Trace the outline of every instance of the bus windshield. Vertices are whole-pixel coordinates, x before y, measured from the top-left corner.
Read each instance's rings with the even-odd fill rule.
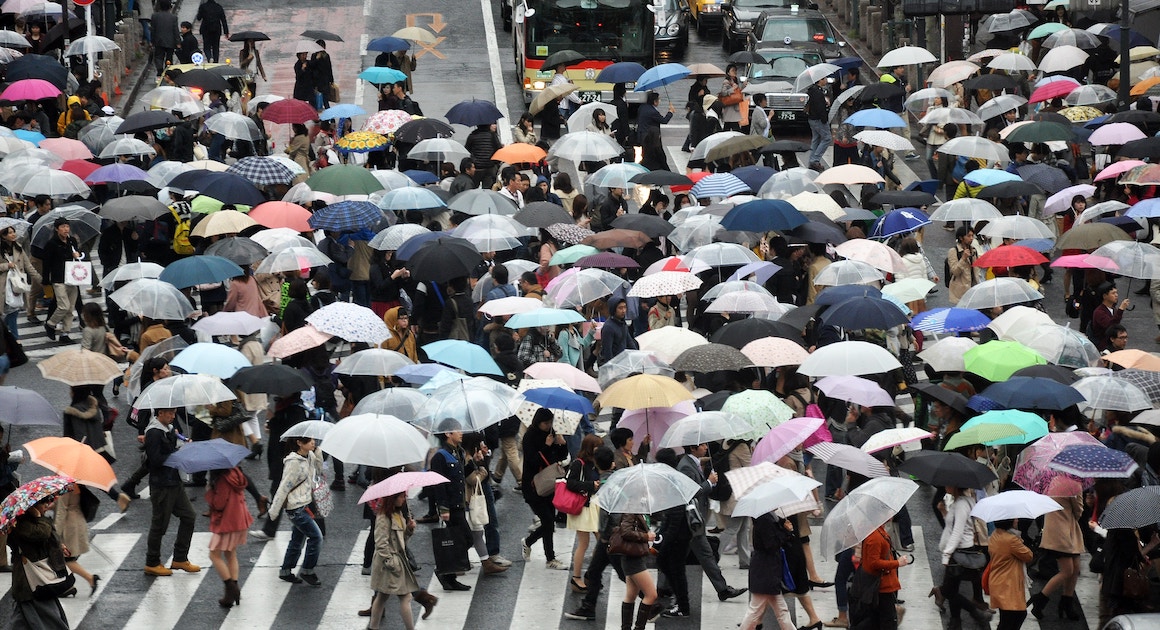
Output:
[[[528,18],[528,42],[527,53],[530,57],[543,58],[559,50],[572,49],[592,59],[628,60],[644,57],[651,58],[652,15],[641,0],[548,0],[532,4],[535,14]]]

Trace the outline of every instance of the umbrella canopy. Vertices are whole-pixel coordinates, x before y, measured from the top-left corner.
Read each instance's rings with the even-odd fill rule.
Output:
[[[668,364],[672,364],[674,369],[683,369],[676,367],[675,361],[689,350],[701,346],[709,345],[708,341],[703,337],[695,332],[682,327],[672,326],[666,326],[641,334],[637,339],[640,350],[651,351],[657,357]],[[694,361],[694,356],[690,355],[685,361]]]
[[[300,371],[283,364],[267,363],[262,365],[243,367],[237,370],[228,380],[229,387],[247,394],[267,394],[277,396],[288,396],[295,393],[308,390],[312,387],[312,382]]]
[[[200,255],[180,259],[168,265],[158,278],[180,289],[203,284],[219,283],[234,277],[245,275],[244,271],[237,264],[226,258],[210,255]]]
[[[925,347],[923,351],[918,356],[938,372],[959,372],[966,371],[963,359],[963,355],[968,351],[976,347],[976,343],[968,337],[947,337]]]
[[[843,258],[862,261],[871,265],[878,269],[888,273],[896,273],[905,269],[905,265],[896,251],[880,242],[866,239],[852,239],[836,246],[835,250]]]
[[[638,374],[606,386],[603,392],[596,398],[602,407],[616,407],[628,410],[656,407],[670,407],[682,401],[693,400],[692,394],[679,383],[670,377],[648,374]]]
[[[822,442],[806,447],[807,450],[829,465],[849,470],[870,478],[889,477],[890,473],[880,461],[871,455],[851,445],[828,442]]]
[[[825,520],[821,534],[821,552],[829,558],[857,545],[876,529],[894,517],[918,489],[918,485],[911,480],[895,477],[883,477],[872,479],[851,492],[831,509]]]
[[[1075,226],[1060,237],[1056,244],[1057,249],[1063,250],[1068,249],[1094,250],[1102,246],[1115,241],[1126,241],[1131,239],[1122,229],[1106,223],[1094,222]]]
[[[853,330],[859,330],[873,328],[885,330],[898,325],[909,323],[907,316],[893,303],[885,299],[870,297],[856,297],[841,302],[829,308],[822,318],[822,324]]]
[[[12,425],[43,426],[54,426],[59,427],[63,424],[61,415],[41,394],[34,390],[10,386],[0,386],[0,421]]]
[[[905,428],[888,429],[875,434],[860,447],[864,452],[873,453],[898,446],[905,446],[904,450],[915,450],[919,447],[915,443],[921,440],[935,437],[934,433],[914,427],[903,427]]]
[[[1040,494],[1024,490],[1009,490],[993,496],[988,496],[981,500],[972,508],[970,515],[987,523],[1010,519],[1026,519],[1033,520],[1047,513],[1062,510],[1062,506],[1051,498]]]
[[[1100,515],[1099,524],[1106,529],[1134,529],[1146,527],[1154,524],[1159,520],[1157,516],[1160,512],[1160,487],[1154,486],[1140,487],[1115,496],[1105,507]]]
[[[430,471],[403,471],[390,476],[386,479],[367,488],[358,500],[360,504],[369,502],[375,499],[385,498],[408,492],[413,489],[438,485],[451,482],[450,480],[438,473]]]
[[[740,517],[746,516],[755,518],[767,513],[782,510],[779,514],[786,515],[799,512],[798,508],[790,508],[789,504],[800,503],[804,499],[816,509],[817,504],[809,494],[822,484],[812,478],[797,474],[792,474],[787,476],[771,480],[754,487],[738,500],[733,512]],[[804,506],[800,511],[810,511],[810,507]]]
[[[817,381],[816,387],[829,397],[868,407],[884,406],[889,407],[894,405],[894,400],[887,392],[874,382],[857,376],[827,376]]]
[[[250,360],[238,350],[222,344],[199,342],[191,345],[181,351],[170,361],[171,365],[191,374],[204,374],[214,376],[223,379],[227,379],[241,369],[251,366]]]
[[[741,348],[741,352],[756,366],[771,368],[792,365],[800,365],[810,354],[799,344],[791,340],[774,337],[758,338],[746,344]]]
[[[44,467],[57,474],[72,478],[78,483],[98,488],[108,492],[116,482],[116,476],[110,464],[89,445],[68,437],[45,437],[25,443],[23,448],[30,461]]]
[[[1006,409],[1026,409],[1061,410],[1084,401],[1083,395],[1074,389],[1049,378],[1041,377],[1013,376],[1004,381],[994,383],[981,392],[981,396]]]
[[[823,418],[799,417],[790,419],[772,428],[761,439],[754,448],[752,455],[751,462],[755,464],[762,462],[775,463],[792,451],[815,436],[825,423]],[[738,488],[734,487],[735,493]]]
[[[332,261],[311,245],[309,246],[290,246],[275,250],[264,258],[257,269],[257,273],[299,272],[304,269],[308,269],[329,265]],[[260,232],[255,236],[259,236],[265,232]]]
[[[1064,448],[1050,460],[1049,466],[1053,469],[1082,478],[1127,478],[1140,466],[1127,453],[1101,445],[1071,445]]]
[[[432,390],[429,399],[420,410],[421,417],[430,424],[434,433],[445,433],[457,431],[469,432],[482,430],[516,414],[526,397],[506,386],[486,378],[455,380]]]
[[[173,285],[158,279],[141,278],[132,281],[110,294],[109,298],[128,312],[155,320],[170,321],[181,321],[190,315],[194,310],[188,299]]]
[[[597,382],[602,389],[606,389],[611,385],[635,374],[650,374],[671,377],[676,373],[667,363],[651,352],[642,350],[625,350],[600,366],[598,370]],[[679,394],[676,394],[678,400],[692,400]]]
[[[17,518],[22,515],[35,504],[47,498],[60,496],[74,489],[76,482],[73,478],[61,475],[36,478],[20,486],[6,497],[0,504],[0,533],[9,533],[14,526]]]
[[[963,309],[985,310],[999,306],[1005,306],[1032,302],[1043,299],[1043,295],[1030,286],[1027,282],[1019,278],[1013,278],[1001,277],[979,283],[963,294],[957,306]]]
[[[173,468],[185,473],[193,473],[214,470],[223,470],[232,468],[238,465],[250,452],[248,448],[233,443],[221,438],[217,438],[206,441],[191,442],[185,445],[166,459],[165,466]]]
[[[491,374],[502,377],[503,373],[499,368],[488,352],[478,345],[469,342],[458,340],[440,340],[423,346],[423,350],[431,360],[475,374]]]
[[[897,359],[884,348],[864,341],[843,341],[822,347],[811,354],[799,367],[799,373],[811,376],[837,376],[885,373],[901,367]]]
[[[1005,380],[1018,370],[1028,366],[1047,363],[1042,356],[1018,342],[994,340],[966,351],[963,358],[966,370],[994,382]]]
[[[614,471],[600,487],[595,497],[601,507],[611,513],[634,514],[653,514],[668,509],[685,505],[700,491],[700,487],[688,477],[668,465],[646,463]]]
[[[608,135],[587,131],[569,133],[562,136],[554,143],[548,153],[549,158],[565,159],[575,163],[590,161],[606,161],[623,154],[623,149]]]
[[[134,403],[136,409],[164,409],[203,405],[210,405],[229,400],[235,400],[235,396],[217,377],[195,374],[181,374],[155,381],[145,388]]]
[[[476,247],[466,240],[450,237],[439,237],[424,243],[407,261],[407,267],[417,280],[443,282],[459,277],[467,277],[476,266],[482,261],[482,257]]]
[[[344,462],[363,465],[391,468],[424,461],[428,450],[427,440],[419,430],[394,416],[374,414],[360,414],[341,419],[327,435],[321,447],[323,451]]]
[[[420,414],[420,410],[427,400],[427,396],[415,389],[398,387],[400,388],[389,388],[375,392],[361,399],[351,414],[356,415],[369,413],[409,418],[417,418]]]
[[[1109,376],[1088,376],[1070,385],[1085,398],[1084,406],[1100,410],[1127,411],[1136,411],[1152,408],[1152,404],[1144,390],[1130,382],[1121,378],[1116,378]]]
[[[117,363],[106,355],[83,349],[71,349],[58,352],[37,364],[42,376],[47,379],[61,382],[73,387],[89,385],[105,385],[118,377],[123,375],[123,371]]]
[[[237,265],[250,265],[263,260],[269,253],[267,249],[251,239],[246,237],[228,237],[217,241],[204,250],[206,255],[221,258],[232,262]]]
[[[234,335],[245,336],[253,333],[262,328],[268,320],[267,318],[259,318],[247,312],[241,311],[234,312],[220,311],[213,315],[201,318],[190,327],[195,330],[214,336]]]
[[[537,379],[554,379],[562,381],[570,388],[589,392],[600,393],[602,389],[594,378],[574,367],[565,363],[555,363],[539,362],[529,366],[524,371],[525,375]]]
[[[737,349],[727,345],[715,343],[705,343],[696,345],[685,350],[670,363],[675,370],[681,371],[705,373],[717,371],[737,371],[752,366],[751,361]]]
[[[770,392],[766,390],[747,390],[730,395],[721,407],[721,411],[730,412],[743,418],[750,424],[752,431],[739,437],[743,439],[758,439],[767,434],[769,430],[789,420],[794,414],[794,410],[787,405]]]
[[[961,488],[982,488],[996,480],[996,474],[985,465],[970,459],[958,453],[944,452],[924,452],[912,455],[904,462],[898,466],[898,470],[937,487],[950,486]]]

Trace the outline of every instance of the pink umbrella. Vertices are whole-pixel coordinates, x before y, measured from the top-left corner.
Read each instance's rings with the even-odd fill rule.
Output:
[[[1085,482],[1063,472],[1053,469],[1049,465],[1050,461],[1067,447],[1074,445],[1100,445],[1101,443],[1083,430],[1065,433],[1051,433],[1035,442],[1021,453],[1017,461],[1012,480],[1025,489],[1049,496],[1074,496],[1081,492]],[[1086,484],[1092,485],[1094,480],[1086,480]]]
[[[771,429],[757,444],[752,453],[751,464],[762,462],[768,462],[775,463],[802,443],[823,426],[826,421],[822,418],[798,417],[787,421]]]
[[[1085,254],[1069,255],[1061,256],[1051,263],[1051,267],[1091,269],[1118,269],[1118,265],[1112,260],[1104,257]]]
[[[1029,103],[1045,102],[1057,98],[1062,98],[1078,88],[1078,84],[1073,83],[1069,81],[1057,81],[1041,86],[1032,93]]]
[[[1092,133],[1088,140],[1093,146],[1121,145],[1147,137],[1134,123],[1110,123],[1099,127]]]
[[[633,433],[636,443],[640,443],[646,435],[651,435],[650,452],[654,457],[658,449],[658,445],[664,434],[672,424],[683,418],[696,413],[696,409],[691,401],[684,401],[672,407],[666,408],[646,408],[624,412],[617,426],[629,428]]]
[[[62,137],[58,138],[49,138],[41,141],[39,148],[47,150],[61,157],[66,160],[86,160],[93,157],[92,153],[84,143],[77,140]]]
[[[889,407],[894,405],[894,401],[887,392],[874,382],[857,376],[828,376],[816,382],[816,387],[830,397],[868,407],[883,406]]]
[[[564,363],[540,362],[529,366],[523,371],[526,376],[537,379],[559,379],[573,389],[597,393],[602,393],[602,389],[593,377],[571,365]]]
[[[35,101],[59,96],[62,92],[55,85],[42,79],[23,79],[11,83],[0,95],[0,100],[9,101]]]
[[[581,269],[576,267],[571,267],[552,279],[544,288],[546,290],[554,286],[562,280],[581,271]]]
[[[1095,176],[1094,181],[1099,181],[1114,178],[1138,166],[1143,166],[1148,163],[1135,159],[1115,162],[1102,170]]]
[[[319,331],[309,324],[287,334],[272,343],[267,355],[272,358],[284,358],[319,346],[331,339],[332,335]]]
[[[404,124],[413,119],[410,115],[401,110],[385,110],[374,113],[369,117],[363,127],[364,130],[385,135],[393,133]]]
[[[414,488],[433,486],[451,481],[439,473],[428,471],[407,471],[395,474],[383,481],[368,487],[357,502],[361,504],[375,499],[382,498],[408,491]]]

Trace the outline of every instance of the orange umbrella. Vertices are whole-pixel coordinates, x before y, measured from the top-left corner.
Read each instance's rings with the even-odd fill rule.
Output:
[[[539,147],[531,144],[517,142],[508,145],[502,148],[493,154],[492,159],[501,161],[509,164],[536,163],[544,159],[547,155],[546,151]]]
[[[247,215],[261,225],[270,228],[288,228],[300,232],[313,232],[307,221],[312,214],[301,206],[292,203],[281,201],[269,201],[256,206]]]
[[[1130,92],[1130,96],[1141,96],[1151,88],[1156,85],[1160,85],[1160,77],[1150,77],[1133,86]]]
[[[90,446],[67,437],[44,437],[24,444],[24,448],[31,461],[59,474],[74,478],[77,482],[107,491],[116,483],[116,476],[109,463]]]
[[[1160,357],[1153,354],[1136,349],[1126,349],[1104,355],[1103,359],[1111,363],[1114,363],[1123,367],[1151,371],[1160,371]]]

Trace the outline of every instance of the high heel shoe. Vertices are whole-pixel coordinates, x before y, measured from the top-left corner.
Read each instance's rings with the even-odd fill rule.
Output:
[[[90,584],[91,588],[90,595],[91,596],[95,593],[98,587],[99,581],[102,579],[100,575],[96,574],[92,574],[92,580]]]
[[[244,458],[247,460],[260,460],[264,451],[264,444],[260,443],[254,443],[251,447],[251,453]]]
[[[945,610],[945,598],[941,591],[941,587],[935,586],[937,587],[933,587],[927,597],[934,597],[936,605],[940,611],[940,612]]]
[[[798,627],[798,630],[823,630],[823,622],[819,620],[819,621],[814,624],[807,626]]]

